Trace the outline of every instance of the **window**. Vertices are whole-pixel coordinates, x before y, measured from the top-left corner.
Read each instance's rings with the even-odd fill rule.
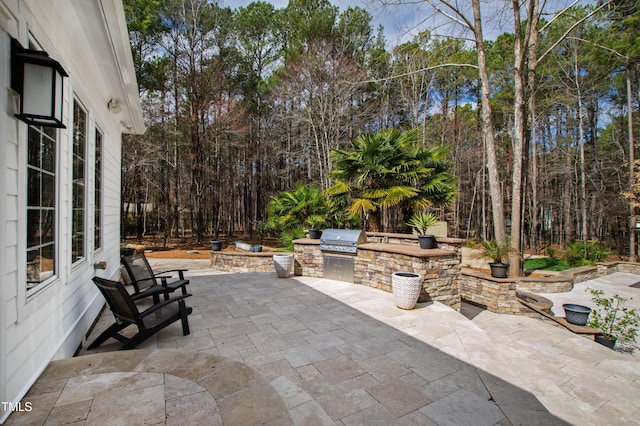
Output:
[[[101,200],[102,194],[101,190],[102,178],[102,139],[103,137],[100,131],[96,127],[95,134],[95,168],[94,191],[94,223],[95,227],[94,244],[94,251],[102,247],[102,205]]]
[[[57,150],[56,129],[43,127],[29,126],[28,131],[27,162],[27,254],[26,258],[27,290],[33,290],[40,284],[55,275],[56,253],[55,235],[56,229],[56,154]]]
[[[87,115],[85,111],[75,99],[74,101],[73,114],[73,155],[72,168],[73,172],[72,191],[72,224],[71,259],[72,263],[82,260],[85,256],[85,167]]]

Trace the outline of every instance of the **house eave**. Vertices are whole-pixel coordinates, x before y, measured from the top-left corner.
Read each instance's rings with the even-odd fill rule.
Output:
[[[121,124],[122,133],[142,134],[145,130],[144,122],[134,65],[123,6],[120,0],[98,0],[99,8],[88,7],[86,0],[70,0],[82,30],[86,37],[92,40],[92,44],[97,49],[94,53],[101,79],[108,85],[111,98],[104,100],[105,104],[112,98],[120,103],[120,112],[114,112]],[[100,27],[104,28],[104,33],[96,30]]]

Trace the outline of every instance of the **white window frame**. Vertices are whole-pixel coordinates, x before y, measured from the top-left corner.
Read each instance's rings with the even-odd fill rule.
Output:
[[[53,224],[54,228],[53,235],[53,246],[54,250],[53,269],[51,276],[42,281],[31,288],[27,288],[27,242],[25,238],[24,242],[24,251],[25,255],[24,260],[25,270],[24,268],[25,296],[27,302],[48,287],[59,278],[60,274],[60,222],[60,174],[61,170],[60,163],[60,150],[61,132],[55,128],[54,133],[55,150],[54,157],[55,164],[54,169],[54,191]],[[25,169],[25,188],[28,188],[29,154],[29,133],[31,128],[37,129],[41,126],[33,126],[27,125],[24,139],[26,140],[24,161]],[[28,193],[25,193],[23,204],[25,211],[25,228],[28,227]],[[40,134],[42,130],[34,130]],[[28,233],[24,233],[26,238]]]
[[[104,156],[104,150],[105,134],[98,125],[93,125],[94,130],[93,149],[94,154],[93,163],[93,184],[92,188],[93,192],[93,248],[94,253],[102,250],[104,245]],[[100,144],[99,151],[97,146],[98,134],[100,135]],[[97,166],[96,162],[99,154],[101,163]],[[99,183],[96,178],[99,173]],[[96,234],[99,228],[99,235]],[[99,211],[97,208],[99,202]]]
[[[87,225],[88,221],[87,216],[89,212],[88,191],[88,159],[89,145],[88,133],[90,128],[89,111],[75,93],[71,106],[72,121],[71,130],[70,171],[71,175],[70,184],[70,204],[69,231],[69,259],[72,269],[87,261],[88,257],[88,250]],[[74,223],[74,219],[76,212],[74,193],[75,180],[73,175],[74,171],[74,166],[75,124],[75,112],[76,104],[85,115],[83,166],[82,169],[83,175],[82,236],[82,255],[74,259],[73,255]]]

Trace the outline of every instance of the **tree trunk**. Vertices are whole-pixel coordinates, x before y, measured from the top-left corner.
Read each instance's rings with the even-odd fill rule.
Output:
[[[632,93],[631,70],[630,65],[627,65],[626,72],[627,100],[627,120],[628,128],[629,158],[629,190],[632,195],[634,193],[635,169],[635,146],[633,132],[633,112]],[[629,262],[636,262],[636,238],[635,233],[636,225],[635,206],[633,201],[630,202],[629,221]]]
[[[503,240],[505,236],[505,228],[503,200],[499,177],[496,155],[492,114],[490,103],[490,86],[487,69],[480,8],[480,0],[472,0],[472,4],[474,17],[474,33],[477,52],[478,63],[478,67],[481,83],[481,116],[483,139],[485,144],[487,159],[487,168],[489,180],[489,187],[491,198],[494,232],[495,239],[499,240]]]

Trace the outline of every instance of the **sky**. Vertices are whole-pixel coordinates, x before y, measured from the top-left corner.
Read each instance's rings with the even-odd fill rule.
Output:
[[[372,15],[374,30],[377,30],[378,24],[382,24],[388,45],[394,46],[408,40],[419,31],[415,31],[417,6],[415,5],[383,9],[377,0],[329,0],[332,4],[338,6],[341,13],[349,7],[360,7],[366,10]],[[220,0],[221,4],[234,8],[246,6],[254,0]],[[287,7],[288,0],[262,0],[275,5],[273,6],[278,9]]]
[[[438,13],[435,13],[425,0],[406,0],[410,5],[381,7],[381,0],[329,0],[333,4],[338,6],[341,12],[350,7],[358,6],[366,10],[373,16],[375,30],[380,23],[383,27],[388,46],[392,47],[409,40],[418,33],[427,29],[435,34],[469,38],[470,34],[462,32],[459,26],[455,27],[446,24],[450,21]],[[510,2],[503,0],[482,0],[483,33],[486,39],[493,39],[503,32],[512,32]],[[548,0],[546,10],[553,11],[566,7],[575,0]],[[235,8],[249,5],[254,0],[220,0],[221,4]],[[453,3],[466,4],[462,9],[468,12],[467,17],[472,20],[471,0],[457,0]],[[263,0],[274,5],[278,9],[287,7],[288,0]],[[580,5],[587,3],[591,0],[579,0]],[[497,8],[503,7],[502,12]]]

